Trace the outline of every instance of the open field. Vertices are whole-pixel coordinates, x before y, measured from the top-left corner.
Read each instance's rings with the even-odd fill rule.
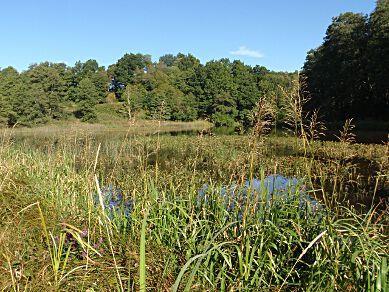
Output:
[[[149,290],[166,291],[170,289],[181,291],[235,291],[248,289],[269,291],[384,291],[387,281],[388,223],[388,145],[365,145],[334,142],[312,142],[308,147],[295,137],[202,136],[127,135],[125,130],[118,135],[103,126],[91,125],[71,133],[60,127],[9,130],[2,132],[0,145],[0,290],[11,291],[63,290],[72,291],[136,291],[145,287]],[[306,191],[324,206],[319,216],[302,212],[298,200],[267,202],[246,200],[243,208],[227,209],[220,198],[221,186],[255,177],[262,179],[271,173],[303,179]],[[153,134],[162,128],[167,131],[206,128],[204,124],[185,124],[171,123],[151,123],[135,125],[133,133]],[[123,202],[132,202],[130,214],[120,211],[112,213],[103,198],[107,185],[122,189]],[[198,191],[206,182],[210,187],[210,199],[206,202],[198,202]]]
[[[98,123],[92,124],[82,123],[78,121],[53,123],[49,125],[40,126],[31,128],[25,127],[11,129],[7,128],[0,128],[0,134],[4,137],[15,137],[16,139],[27,138],[55,138],[93,136],[104,136],[108,138],[114,136],[123,137],[127,135],[149,135],[161,133],[199,132],[208,130],[211,128],[212,124],[206,121],[180,122],[164,121],[142,120],[137,120],[133,122],[123,119],[114,120],[109,123]]]

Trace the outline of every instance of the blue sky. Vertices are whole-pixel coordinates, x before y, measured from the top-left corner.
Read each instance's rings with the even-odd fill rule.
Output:
[[[23,0],[0,1],[0,67],[13,66],[20,70],[26,69],[29,64],[42,61],[63,62],[72,65],[78,60],[96,59],[99,63],[106,66],[113,63],[126,52],[138,52],[151,54],[154,60],[166,53],[192,53],[203,62],[221,58],[240,59],[249,65],[260,64],[273,70],[294,71],[303,65],[307,51],[321,44],[326,29],[332,17],[347,11],[369,13],[374,9],[375,0],[234,0],[145,0],[141,1],[121,0]]]

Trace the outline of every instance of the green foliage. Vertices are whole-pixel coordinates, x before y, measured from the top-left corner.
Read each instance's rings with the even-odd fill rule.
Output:
[[[114,77],[116,81],[124,84],[128,84],[132,82],[134,77],[136,76],[136,72],[146,67],[151,64],[151,58],[149,55],[135,54],[126,54],[118,60],[116,64],[110,66],[109,70],[110,74]]]
[[[85,122],[92,122],[96,121],[97,117],[95,110],[95,106],[98,100],[98,92],[95,86],[91,80],[87,77],[80,81],[80,83],[76,90],[76,94],[78,102],[78,108],[75,114],[80,119]]]
[[[3,97],[1,102],[7,104],[2,111],[2,117],[3,123],[11,126],[16,124],[28,126],[47,122],[50,119],[59,119],[63,117],[63,112],[61,104],[61,99],[64,95],[64,87],[58,72],[53,68],[52,64],[45,63],[38,66],[32,65],[28,71],[18,74],[13,68],[7,68],[1,71],[0,78],[0,88]]]
[[[170,100],[179,98],[180,92],[175,88],[169,84],[161,84],[148,93],[146,102],[145,103],[145,108],[149,117],[156,119],[164,119],[168,120],[171,119],[171,111],[172,109]]]
[[[312,98],[310,107],[321,108],[327,118],[344,119],[348,117],[354,117],[358,120],[370,118],[379,119],[385,119],[389,114],[389,83],[387,82],[389,74],[389,35],[388,31],[389,19],[389,0],[378,1],[375,11],[368,18],[361,14],[345,13],[333,18],[333,22],[328,28],[322,46],[308,53],[303,72],[306,78],[305,89]]]
[[[19,96],[15,101],[14,107],[14,111],[17,116],[17,122],[22,125],[29,125],[45,123],[47,121],[51,108],[50,106],[51,104],[48,97],[43,89],[38,86],[33,86],[26,89],[23,96]]]
[[[239,61],[234,61],[232,65],[232,73],[233,79],[236,89],[232,94],[234,99],[236,103],[235,107],[237,111],[237,119],[246,129],[252,126],[253,118],[253,112],[257,103],[261,96],[258,86],[256,82],[256,77],[253,73],[251,67],[245,65]]]
[[[172,54],[166,54],[164,55],[159,58],[159,62],[162,63],[168,67],[169,67],[173,66],[177,58]]]
[[[200,62],[197,58],[190,54],[187,55],[180,53],[178,55],[177,53],[176,59],[174,65],[178,67],[181,71],[188,71],[198,67],[199,65],[200,67]]]
[[[145,102],[147,91],[142,85],[138,84],[134,85],[135,84],[129,84],[131,85],[127,85],[126,89],[123,95],[128,107],[129,107],[130,112],[133,113],[139,112],[143,109]]]
[[[17,121],[16,113],[13,112],[13,109],[16,107],[19,95],[20,95],[20,89],[22,85],[20,77],[18,72],[12,67],[8,67],[0,71],[0,81],[1,103],[2,107],[1,108],[1,113],[2,125],[14,125]]]
[[[77,101],[76,89],[83,78],[88,78],[92,81],[95,86],[98,93],[98,103],[104,103],[108,92],[109,78],[107,73],[104,67],[99,66],[96,60],[89,60],[84,63],[78,61],[72,69],[71,67],[72,74],[72,78],[69,87],[68,96],[68,100]]]
[[[227,92],[223,92],[215,96],[213,109],[212,120],[217,127],[233,127],[236,125],[235,120],[237,116],[238,112],[236,108],[236,103],[234,98]]]
[[[182,95],[177,95],[177,99],[173,100],[172,107],[172,120],[179,121],[192,121],[196,119],[197,117],[197,112],[196,107],[195,96],[191,93],[187,95],[181,94]]]
[[[0,95],[0,127],[3,126],[8,126],[10,113],[11,109],[9,101],[4,97],[5,96]]]
[[[71,74],[65,64],[57,64],[46,62],[38,65],[31,65],[25,74],[30,84],[33,84],[41,88],[48,96],[52,100],[57,103],[64,100],[67,90],[67,82]]]
[[[64,118],[76,107],[75,116],[83,121],[96,121],[94,105],[109,102],[107,98],[108,90],[124,105],[123,109],[130,118],[136,117],[177,121],[190,121],[198,119],[207,119],[219,127],[236,128],[247,130],[253,125],[257,101],[264,95],[277,96],[277,103],[282,104],[280,96],[273,93],[281,87],[287,86],[292,74],[271,72],[262,66],[250,67],[239,61],[231,62],[227,59],[215,60],[202,65],[193,55],[180,53],[176,55],[169,54],[161,57],[158,63],[151,63],[151,56],[139,54],[126,54],[106,70],[95,60],[79,61],[72,67],[59,63],[46,62],[32,65],[24,72],[19,74],[14,68],[6,68],[0,71],[0,88],[2,108],[1,125],[33,125],[47,122],[51,120]],[[278,112],[283,110],[279,105]]]
[[[384,118],[389,116],[389,81],[388,83],[389,75],[389,0],[378,0],[376,8],[370,16],[368,23],[369,30],[369,34],[367,48],[367,59],[368,61],[367,68],[369,84],[371,88],[370,108],[374,114]]]
[[[218,61],[212,61],[208,62],[200,72],[199,80],[201,84],[202,89],[202,93],[199,97],[199,113],[201,117],[212,116],[216,111],[216,107],[219,101],[223,103],[223,100],[219,98],[216,99],[217,96],[227,93],[231,93],[235,88],[229,66],[230,64],[222,60]]]

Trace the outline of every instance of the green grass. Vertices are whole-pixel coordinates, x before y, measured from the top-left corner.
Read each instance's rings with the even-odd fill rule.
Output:
[[[100,128],[72,132],[68,131],[45,131],[43,130],[4,132],[0,141],[0,290],[11,291],[63,290],[70,291],[154,290],[199,291],[209,290],[214,291],[258,290],[269,291],[383,291],[387,290],[388,210],[384,201],[388,194],[388,145],[364,145],[329,142],[314,142],[307,153],[298,139],[287,137],[273,137],[262,140],[248,136],[167,136],[159,135],[141,136],[107,133],[101,134]],[[243,217],[239,220],[239,210],[227,212],[217,194],[221,185],[253,176],[260,177],[273,173],[304,178],[311,195],[319,199],[328,209],[321,219],[299,212],[299,201],[276,202],[269,207],[262,203],[246,202]],[[112,183],[122,188],[126,198],[134,199],[135,205],[130,221],[123,218],[109,218],[102,208],[93,204],[93,195],[98,193],[101,187]],[[205,182],[211,185],[211,198],[208,204],[197,204],[197,191]]]

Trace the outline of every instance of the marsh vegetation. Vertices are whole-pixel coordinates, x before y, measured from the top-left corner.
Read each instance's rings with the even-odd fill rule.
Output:
[[[138,135],[101,135],[94,133],[53,134],[37,137],[7,130],[2,136],[0,150],[0,202],[2,207],[0,213],[0,282],[2,290],[121,290],[136,291],[144,287],[148,290],[217,290],[228,291],[245,289],[276,290],[302,290],[383,291],[387,279],[388,229],[388,146],[314,141],[305,149],[302,139],[293,137],[223,136],[196,135],[192,136]],[[307,193],[318,200],[326,209],[319,218],[302,214],[298,201],[274,201],[270,206],[263,202],[245,201],[242,208],[228,209],[220,200],[219,194],[223,185],[243,183],[247,179],[254,177],[261,179],[270,174],[278,174],[302,179]],[[119,207],[131,201],[131,213],[113,211],[103,202],[107,187],[121,192],[121,198],[113,203]],[[205,183],[209,185],[210,197],[207,203],[198,203],[198,192]]]

